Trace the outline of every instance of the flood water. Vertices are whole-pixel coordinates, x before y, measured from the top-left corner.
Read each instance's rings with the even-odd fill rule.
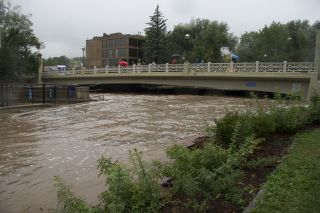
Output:
[[[18,113],[0,112],[0,212],[4,213],[19,212],[47,212],[57,206],[56,193],[53,180],[54,175],[62,177],[67,184],[71,186],[73,191],[93,204],[98,200],[97,195],[105,190],[103,177],[98,178],[97,161],[102,155],[124,163],[128,163],[128,151],[136,148],[143,153],[146,160],[165,159],[165,149],[173,144],[192,139],[199,135],[203,134],[203,125],[205,121],[211,122],[216,118],[223,116],[226,108],[231,110],[243,107],[244,99],[236,97],[184,95],[161,95],[157,96],[143,95],[104,94],[104,101],[100,101],[35,110],[37,111]]]

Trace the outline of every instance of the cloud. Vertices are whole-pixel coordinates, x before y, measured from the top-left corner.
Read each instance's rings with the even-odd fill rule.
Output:
[[[149,20],[149,16],[153,15],[156,5],[159,4],[160,9],[167,21],[168,30],[172,30],[174,26],[180,23],[188,23],[193,18],[203,18],[226,22],[229,26],[231,32],[238,36],[247,31],[251,31],[260,29],[274,21],[285,22],[298,19],[308,19],[311,23],[320,18],[319,14],[320,0],[231,0],[227,1],[215,0],[138,0],[134,1],[130,0],[117,1],[93,0],[11,0],[12,5],[21,5],[23,14],[32,13],[31,19],[34,24],[34,31],[41,41],[45,43],[46,47],[43,51],[44,57],[50,57],[64,55],[71,57],[82,56],[81,46],[85,45],[85,40],[94,36],[100,36],[104,33],[111,33],[118,32],[134,34],[144,31],[147,26],[146,24]]]

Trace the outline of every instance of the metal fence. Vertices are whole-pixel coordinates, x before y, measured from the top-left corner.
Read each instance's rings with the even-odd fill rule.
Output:
[[[85,87],[76,87],[72,85],[65,85],[43,84],[0,84],[0,107],[14,106],[21,105],[44,104],[53,104],[57,103],[62,104],[68,104],[83,101],[87,101],[89,98],[89,90]]]

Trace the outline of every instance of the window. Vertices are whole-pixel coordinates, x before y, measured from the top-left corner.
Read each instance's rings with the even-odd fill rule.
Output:
[[[132,46],[137,47],[138,45],[138,40],[133,38],[129,38],[129,46]]]
[[[132,57],[138,57],[138,49],[136,49],[130,48],[129,51],[129,56]]]

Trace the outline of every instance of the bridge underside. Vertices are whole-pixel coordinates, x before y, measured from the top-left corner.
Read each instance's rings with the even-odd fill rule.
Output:
[[[277,92],[286,94],[291,93],[299,94],[302,98],[307,98],[309,89],[310,89],[311,75],[302,75],[299,73],[292,73],[284,75],[284,73],[261,73],[258,75],[239,73],[235,73],[227,75],[225,74],[220,76],[218,75],[213,76],[211,75],[166,75],[161,73],[157,75],[132,75],[128,74],[109,76],[89,76],[57,77],[43,78],[43,83],[68,84],[86,85],[109,84],[147,84],[175,86],[183,87],[204,88],[222,90],[247,91],[272,92]]]

